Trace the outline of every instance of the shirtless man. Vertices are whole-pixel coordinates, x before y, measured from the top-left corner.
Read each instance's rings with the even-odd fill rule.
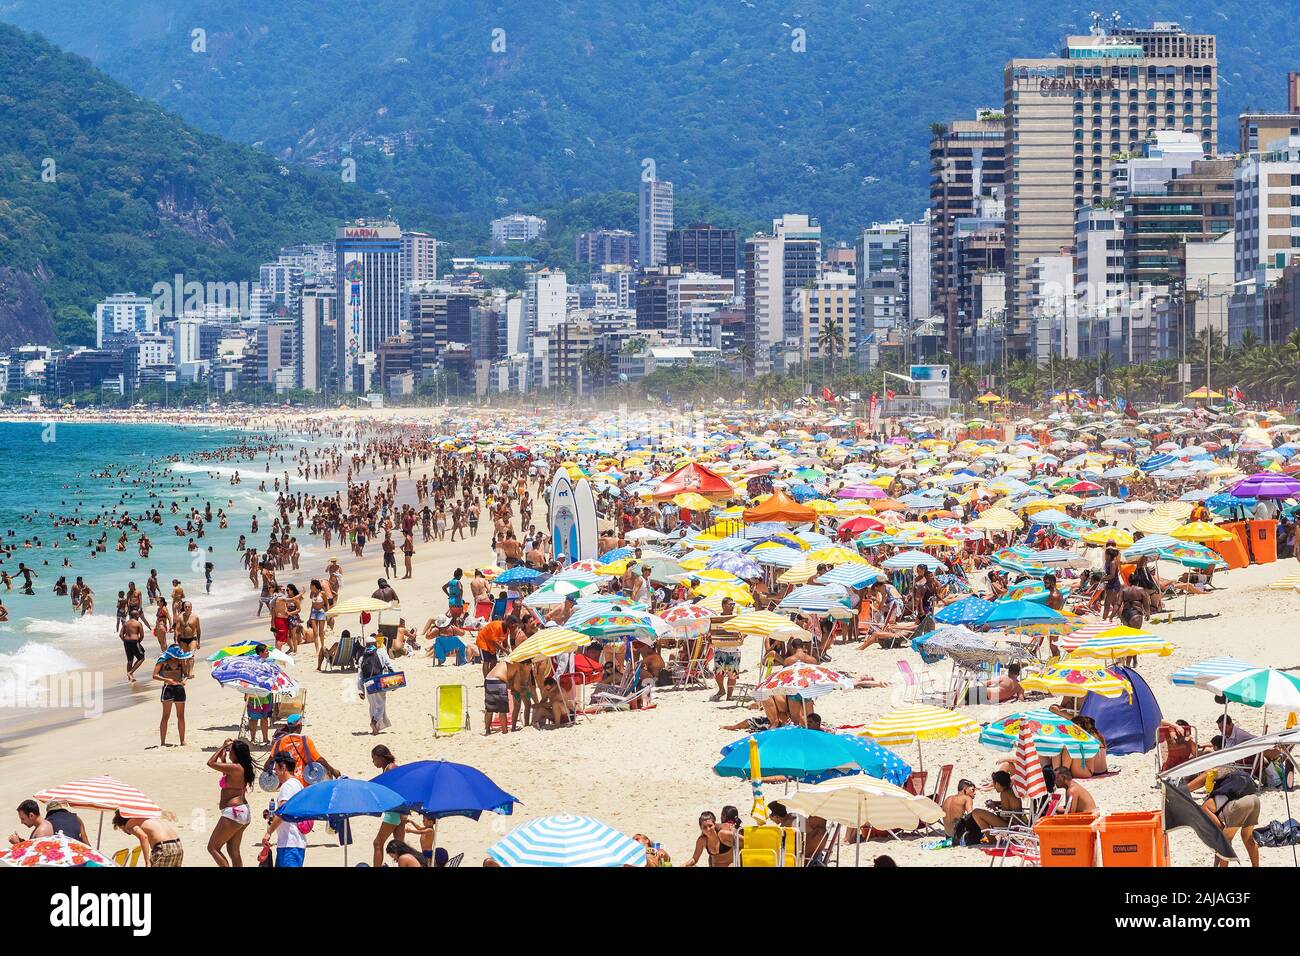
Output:
[[[177,641],[182,651],[191,655],[185,662],[186,676],[192,676],[193,662],[192,654],[201,647],[201,623],[199,618],[193,611],[192,604],[188,601],[183,601],[179,613],[174,620],[174,624]]]
[[[1057,812],[1070,813],[1084,813],[1097,810],[1097,804],[1095,798],[1080,784],[1074,779],[1070,770],[1063,766],[1055,769],[1055,781],[1057,789],[1065,791],[1065,799],[1063,805]]]
[[[996,677],[986,681],[984,686],[989,702],[998,703],[1010,701],[1023,700],[1025,695],[1019,681],[1021,669],[1020,664],[1012,663]]]
[[[288,624],[289,610],[287,595],[283,588],[277,586],[268,603],[271,616],[271,627],[276,645],[289,644],[290,653],[296,652],[296,643],[290,633]]]
[[[959,821],[974,809],[974,802],[977,790],[975,784],[967,779],[962,779],[957,783],[956,792],[946,798],[941,805],[944,813],[943,822],[944,830],[949,837],[953,836]]]
[[[145,657],[143,642],[145,631],[144,625],[141,619],[141,613],[139,607],[131,607],[128,612],[128,617],[122,624],[119,635],[122,640],[127,662],[126,667],[127,678],[130,683],[135,683],[134,674],[144,661]]]

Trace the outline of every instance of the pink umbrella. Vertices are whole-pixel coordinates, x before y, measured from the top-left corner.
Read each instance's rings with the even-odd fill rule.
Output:
[[[41,802],[60,800],[77,809],[91,809],[100,811],[100,826],[96,841],[97,848],[102,834],[103,811],[119,811],[126,818],[148,818],[162,816],[162,809],[141,791],[106,774],[75,781],[53,788],[38,792],[34,797]]]
[[[708,632],[713,615],[711,611],[697,604],[679,604],[667,609],[660,615],[661,619],[670,624],[675,635],[681,637],[696,637]]]
[[[884,490],[874,485],[864,484],[856,484],[841,489],[835,492],[835,497],[845,499],[878,499],[886,497]]]
[[[801,662],[781,668],[757,685],[753,697],[760,700],[773,696],[796,694],[804,698],[813,698],[827,694],[837,689],[852,690],[855,683],[852,678],[828,668]]]

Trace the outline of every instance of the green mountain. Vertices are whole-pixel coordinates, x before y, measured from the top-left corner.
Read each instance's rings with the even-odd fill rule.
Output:
[[[917,216],[927,204],[929,125],[1002,103],[1002,65],[1013,55],[1049,55],[1067,32],[1086,33],[1091,5],[1077,0],[815,0],[672,0],[521,3],[516,0],[277,0],[8,0],[0,14],[90,57],[113,76],[203,128],[259,147],[279,158],[336,170],[344,157],[355,158],[358,185],[388,195],[397,206],[424,210],[443,236],[482,238],[487,219],[504,211],[541,211],[582,195],[634,190],[646,158],[685,196],[760,222],[790,210],[819,215],[829,234],[842,239],[873,219]],[[1123,11],[1130,24],[1172,19],[1219,36],[1224,145],[1235,145],[1234,116],[1245,107],[1282,108],[1286,69],[1300,61],[1300,21],[1266,15],[1249,0],[1221,0],[1210,9],[1164,0],[1140,0]]]
[[[257,264],[288,243],[329,238],[338,222],[350,216],[383,214],[384,202],[335,176],[285,163],[258,150],[199,131],[102,74],[84,58],[59,51],[42,38],[0,24],[0,348],[31,341],[93,342],[93,307],[103,295],[122,290],[148,294],[156,281],[170,281],[176,272],[199,282],[255,277]]]

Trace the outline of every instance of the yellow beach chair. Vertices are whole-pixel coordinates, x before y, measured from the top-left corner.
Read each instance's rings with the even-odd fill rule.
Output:
[[[434,725],[434,737],[452,735],[469,729],[469,708],[467,686],[462,684],[442,684],[435,688],[435,714],[430,715]]]
[[[131,848],[125,848],[118,851],[113,854],[112,858],[115,864],[119,867],[135,867],[139,865],[141,854],[141,849],[138,845]]]

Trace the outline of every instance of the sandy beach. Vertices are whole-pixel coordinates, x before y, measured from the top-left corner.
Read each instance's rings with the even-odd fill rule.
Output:
[[[445,759],[477,766],[522,802],[514,816],[444,820],[438,843],[476,865],[499,836],[528,818],[567,811],[592,815],[627,833],[641,832],[664,844],[678,866],[692,855],[698,812],[731,804],[749,810],[748,784],[711,773],[720,748],[743,734],[719,729],[751,713],[727,702],[711,703],[708,691],[660,691],[651,710],[596,715],[572,728],[483,737],[482,674],[477,665],[439,667],[420,656],[399,660],[410,685],[389,697],[390,730],[372,738],[352,674],[318,673],[306,658],[291,669],[307,690],[307,731],[328,760],[349,777],[373,777],[370,746],[384,742],[400,760]],[[211,752],[236,731],[242,700],[210,680],[207,663],[198,660],[189,693],[187,745],[158,747],[159,688],[144,682],[103,716],[67,721],[68,712],[50,712],[59,725],[8,739],[0,762],[0,777],[12,802],[42,788],[97,773],[109,773],[144,790],[177,819],[188,865],[213,865],[204,847],[216,812],[216,778],[204,765]],[[1179,648],[1168,658],[1142,658],[1139,670],[1155,692],[1167,719],[1186,718],[1208,739],[1218,709],[1207,691],[1171,686],[1168,674],[1188,661],[1226,653],[1283,668],[1294,665],[1294,627],[1287,624],[1300,600],[1300,593],[1267,589],[1268,582],[1300,569],[1296,562],[1286,561],[1222,573],[1216,580],[1224,589],[1188,600],[1186,620],[1179,601],[1173,622],[1151,625]],[[903,696],[895,662],[914,653],[836,646],[831,665],[851,675],[873,674],[891,687],[833,694],[820,700],[818,710],[834,725],[861,725],[899,705]],[[455,567],[474,568],[491,562],[486,528],[466,542],[420,544],[411,581],[395,581],[407,622],[419,624],[446,609],[440,588]],[[1151,754],[1111,758],[1119,774],[1087,783],[1108,812],[1158,807]],[[925,849],[921,837],[875,840],[863,847],[864,861],[885,852],[906,866],[986,866],[987,858],[975,849]],[[986,782],[995,756],[970,738],[924,744],[924,767],[954,763],[954,776]],[[435,684],[465,683],[471,702],[471,731],[434,740],[430,718]],[[267,638],[267,622],[252,619],[256,593],[244,582],[247,611],[235,618],[245,623],[205,634],[204,653],[245,638]],[[345,569],[343,598],[369,593],[381,571],[379,554],[358,560],[336,547]],[[309,839],[307,866],[341,866],[344,852],[320,825]],[[1174,865],[1207,865],[1211,855],[1187,830],[1170,835]],[[378,820],[358,818],[350,861],[367,860]],[[251,798],[255,819],[245,838],[246,859],[252,859],[268,794],[256,793]],[[1267,793],[1261,822],[1285,817],[1282,795]],[[1262,713],[1237,707],[1238,720],[1253,733],[1260,731]],[[978,720],[986,720],[1024,705],[965,709]],[[110,692],[125,684],[116,663],[108,663],[103,679]],[[126,838],[107,829],[102,844],[108,852],[129,845]],[[744,666],[751,676],[759,664],[753,639],[744,647]],[[1290,865],[1289,851],[1264,851],[1264,865]],[[324,568],[323,558],[288,578],[304,582]],[[946,681],[948,662],[933,666],[936,677]],[[767,800],[779,799],[783,786],[769,785]],[[1271,714],[1271,728],[1278,729],[1286,714]],[[106,649],[105,662],[118,660],[115,646]],[[899,751],[915,765],[916,747]]]

